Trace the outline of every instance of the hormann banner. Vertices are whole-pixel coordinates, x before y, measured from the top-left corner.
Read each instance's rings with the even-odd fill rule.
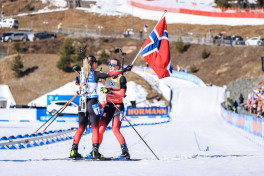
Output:
[[[168,115],[168,107],[139,107],[138,108],[128,107],[127,110],[126,115],[129,116],[152,116],[150,115],[157,116]]]

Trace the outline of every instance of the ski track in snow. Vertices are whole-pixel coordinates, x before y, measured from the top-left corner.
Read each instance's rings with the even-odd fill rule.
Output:
[[[104,161],[95,161],[91,162],[81,161],[57,160],[46,160],[44,159],[64,158],[69,155],[72,143],[72,140],[44,146],[19,150],[0,150],[0,165],[1,175],[26,175],[36,173],[39,175],[72,175],[80,174],[99,175],[206,175],[258,175],[262,175],[264,171],[261,164],[264,158],[263,147],[246,138],[239,130],[223,121],[216,111],[220,105],[211,101],[218,101],[219,92],[219,88],[205,88],[203,89],[181,80],[175,80],[174,84],[175,90],[179,91],[177,96],[178,102],[173,104],[172,122],[158,125],[135,126],[136,129],[160,160],[157,160],[151,152],[134,131],[132,128],[125,128],[121,130],[126,140],[132,158],[139,158],[143,160],[139,161],[133,161],[129,162],[125,161],[112,162]],[[118,156],[121,152],[120,147],[112,131],[107,131],[104,136],[104,139],[99,151],[105,156]],[[43,123],[36,122],[34,123],[8,123],[0,122],[0,133],[4,135],[4,130],[8,130],[5,134],[10,134],[21,132],[26,133],[34,130]],[[91,133],[82,137],[79,147],[79,152],[84,155],[88,154],[91,150]],[[78,123],[61,123],[57,122],[52,125],[50,130],[59,129],[66,129],[72,127],[77,127]],[[215,111],[207,111],[207,113],[198,113],[200,109],[203,112],[206,107],[214,108]],[[204,151],[208,145],[210,151]],[[262,139],[256,137],[256,140],[261,141]],[[198,140],[201,151],[197,145]],[[191,101],[189,100],[197,99],[197,101]]]

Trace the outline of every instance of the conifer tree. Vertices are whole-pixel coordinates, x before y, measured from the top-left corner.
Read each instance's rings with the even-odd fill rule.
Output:
[[[14,59],[12,63],[12,68],[10,68],[14,71],[14,75],[17,77],[21,77],[22,75],[22,70],[21,70],[24,66],[22,60],[21,61],[21,56],[19,55],[17,55]]]

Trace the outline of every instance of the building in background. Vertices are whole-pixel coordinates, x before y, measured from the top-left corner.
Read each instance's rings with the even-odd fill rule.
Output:
[[[11,107],[9,106],[13,106],[17,104],[16,103],[14,98],[10,90],[8,85],[0,85],[0,107],[3,108],[9,109]]]

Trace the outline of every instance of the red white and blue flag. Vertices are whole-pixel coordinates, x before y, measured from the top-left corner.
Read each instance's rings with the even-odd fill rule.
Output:
[[[168,34],[165,16],[158,24],[154,30],[151,33],[149,37],[143,45],[142,48],[142,54],[145,59],[155,72],[158,75],[159,79],[167,77],[172,73],[171,61],[170,56],[170,50],[168,38]]]

